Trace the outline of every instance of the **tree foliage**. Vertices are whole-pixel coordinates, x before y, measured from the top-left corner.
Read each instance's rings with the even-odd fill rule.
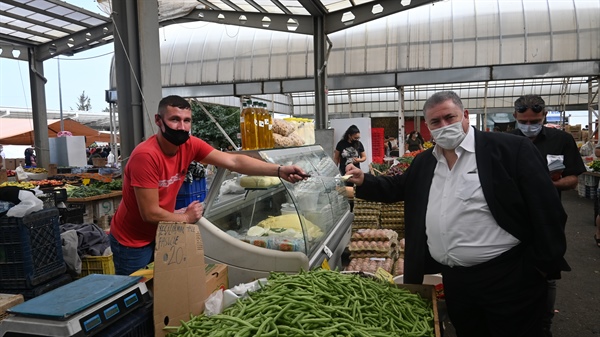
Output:
[[[85,91],[83,91],[81,95],[78,98],[76,103],[77,111],[90,111],[92,108],[91,103],[91,99],[87,96],[85,95]],[[72,107],[71,110],[73,110]]]
[[[223,148],[227,148],[230,144],[215,124],[206,114],[197,103],[191,101],[192,111],[192,134],[206,141],[214,147],[219,149]],[[218,105],[212,105],[202,104],[221,126],[233,141],[239,148],[241,141],[238,139],[240,118],[240,108],[227,107]]]

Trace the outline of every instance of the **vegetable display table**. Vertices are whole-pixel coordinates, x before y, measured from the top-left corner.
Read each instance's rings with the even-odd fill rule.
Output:
[[[106,194],[83,198],[71,198],[67,199],[67,205],[76,204],[85,204],[84,222],[88,224],[92,222],[98,224],[101,228],[106,229],[109,225],[108,220],[115,212],[122,198],[122,191],[113,191],[113,192]]]

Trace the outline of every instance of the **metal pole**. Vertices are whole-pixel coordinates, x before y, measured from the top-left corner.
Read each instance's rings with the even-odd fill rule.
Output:
[[[110,140],[111,142],[110,147],[115,159],[113,165],[116,164],[118,157],[116,142],[116,133],[114,119],[114,113],[113,106],[114,108],[114,103],[109,103],[109,108],[110,130]]]
[[[58,56],[57,55],[58,75],[58,80],[59,98],[60,118],[60,127],[61,131],[65,131],[64,130],[63,111],[62,100],[61,79],[60,74],[60,57]]]
[[[484,95],[484,123],[483,130],[486,131],[490,131],[488,130],[487,129],[487,99],[488,95],[489,81],[487,81],[485,82]]]
[[[404,86],[400,86],[398,90],[399,90],[399,101],[398,124],[398,133],[397,144],[400,157],[404,153],[405,135],[405,107]]]

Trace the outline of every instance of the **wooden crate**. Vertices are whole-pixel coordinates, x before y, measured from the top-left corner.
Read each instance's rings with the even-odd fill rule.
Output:
[[[422,297],[431,301],[433,310],[434,318],[434,327],[435,337],[441,337],[440,323],[439,318],[438,305],[438,301],[436,295],[435,287],[432,285],[427,285],[405,284],[397,284],[397,287],[406,289],[413,293],[418,294]]]
[[[7,310],[16,305],[24,302],[24,298],[23,295],[19,294],[4,294],[0,293],[0,321],[1,321],[8,316]]]

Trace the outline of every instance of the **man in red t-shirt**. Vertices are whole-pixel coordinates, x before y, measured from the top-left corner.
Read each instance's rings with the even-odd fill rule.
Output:
[[[165,221],[195,223],[202,217],[203,207],[200,202],[194,201],[188,205],[184,212],[175,212],[176,197],[186,175],[188,166],[194,160],[250,175],[260,175],[277,176],[292,183],[302,180],[304,172],[300,167],[293,165],[285,166],[269,163],[244,155],[239,155],[218,151],[199,138],[191,137],[192,115],[190,104],[184,99],[178,96],[167,96],[160,101],[155,119],[159,132],[138,145],[133,151],[126,165],[123,176],[123,193],[122,200],[111,222],[110,240],[116,274],[121,275],[128,275],[144,267],[153,260],[154,243],[158,222]]]

